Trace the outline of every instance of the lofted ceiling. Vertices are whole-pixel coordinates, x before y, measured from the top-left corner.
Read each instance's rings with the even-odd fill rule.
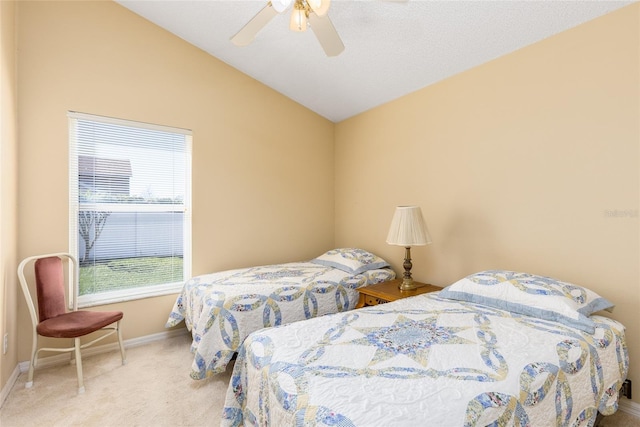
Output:
[[[339,56],[327,57],[312,31],[297,33],[289,30],[289,10],[273,18],[258,34],[250,45],[238,48],[229,40],[266,5],[267,1],[177,0],[116,0],[118,3],[331,121],[338,122],[491,60],[610,12],[634,1],[582,0],[560,1],[554,0],[470,1],[370,0],[366,1],[332,0],[328,14],[346,48]]]

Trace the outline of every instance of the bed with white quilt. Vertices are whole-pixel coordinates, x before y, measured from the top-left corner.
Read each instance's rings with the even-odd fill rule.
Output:
[[[623,324],[595,312],[612,308],[612,304],[588,289],[551,278],[510,271],[496,270],[472,274],[442,291],[264,330],[249,335],[239,350],[226,397],[222,425],[325,426],[593,426],[598,412],[608,416],[617,410],[618,392],[627,374],[628,360]]]
[[[307,262],[297,262],[231,270],[197,276],[187,281],[177,299],[165,327],[173,327],[184,321],[193,338],[191,347],[194,357],[190,375],[195,379],[202,379],[224,371],[246,336],[250,333],[262,328],[280,325],[327,314],[347,311],[354,308],[358,301],[358,288],[363,286],[393,279],[396,275],[385,260],[365,250],[354,248],[342,248],[329,251]]]

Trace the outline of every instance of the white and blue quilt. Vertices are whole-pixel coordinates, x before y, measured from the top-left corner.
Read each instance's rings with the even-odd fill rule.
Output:
[[[359,299],[357,288],[395,278],[395,272],[386,268],[369,270],[359,274],[351,274],[342,270],[309,262],[297,262],[232,270],[197,276],[186,282],[172,309],[166,327],[176,326],[183,320],[193,336],[191,350],[195,355],[190,374],[193,379],[201,379],[225,371],[226,366],[248,334],[262,328],[280,325],[327,314],[353,310]]]
[[[248,336],[238,354],[226,397],[222,425],[303,426],[525,426],[593,426],[598,411],[607,416],[617,410],[618,391],[627,374],[628,358],[623,325],[609,318],[592,315],[596,330],[592,333],[566,325],[475,303],[445,299],[433,293],[257,332]]]

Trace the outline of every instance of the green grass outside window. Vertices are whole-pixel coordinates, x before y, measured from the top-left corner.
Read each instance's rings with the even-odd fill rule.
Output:
[[[79,294],[84,295],[108,291],[114,291],[161,284],[183,282],[183,259],[175,257],[139,257],[91,262],[80,266],[79,279]]]

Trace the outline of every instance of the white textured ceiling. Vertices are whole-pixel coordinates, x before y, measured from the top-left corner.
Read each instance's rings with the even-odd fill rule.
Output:
[[[118,3],[335,123],[565,30],[629,4],[634,1],[559,1],[553,0],[531,1],[420,1],[416,0],[398,1],[370,0],[366,1],[332,0],[329,16],[345,45],[345,51],[337,57],[326,57],[312,31],[293,33],[288,28],[289,12],[276,16],[257,36],[253,43],[245,47],[237,47],[228,40],[265,6],[266,1],[174,0],[117,0]]]

